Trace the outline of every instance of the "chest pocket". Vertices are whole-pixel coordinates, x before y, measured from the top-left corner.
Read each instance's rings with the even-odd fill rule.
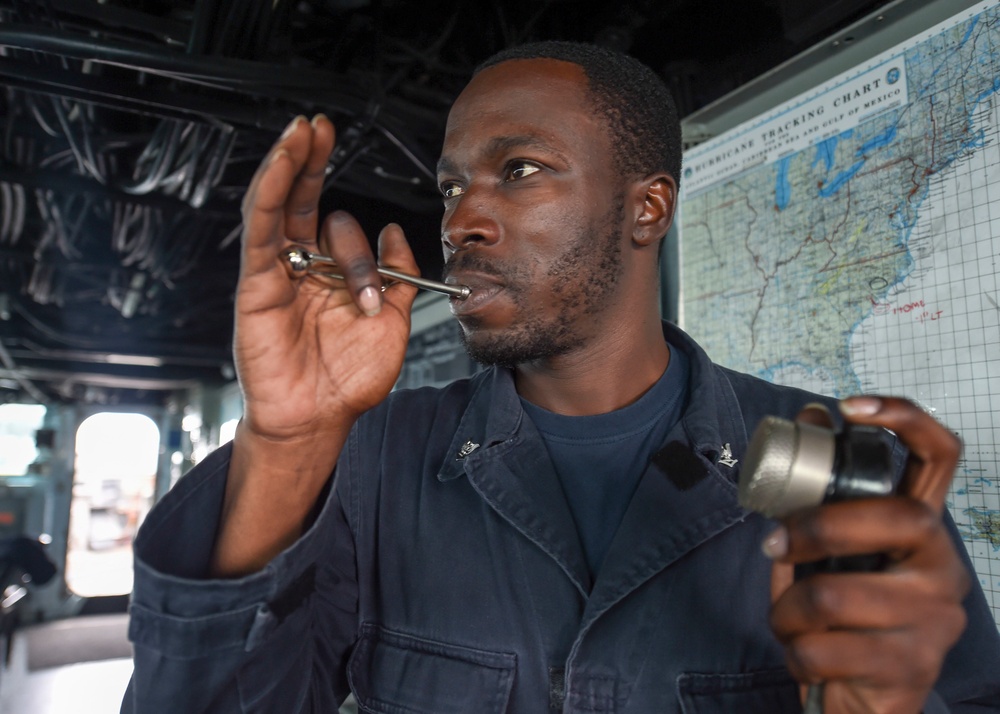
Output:
[[[797,684],[785,669],[776,669],[736,674],[717,674],[683,673],[677,679],[678,694],[684,714],[730,714],[737,712],[744,714],[798,714],[802,711]]]
[[[350,659],[348,670],[349,681],[361,711],[382,714],[499,714],[506,711],[516,668],[516,656],[511,653],[495,652],[453,645],[389,631],[372,624],[364,624],[362,628],[361,637]]]

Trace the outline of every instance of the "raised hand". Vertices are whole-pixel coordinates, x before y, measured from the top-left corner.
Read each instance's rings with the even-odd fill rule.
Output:
[[[244,397],[244,415],[234,440],[221,527],[212,567],[218,575],[237,575],[260,568],[298,536],[308,514],[330,474],[349,431],[358,416],[384,399],[399,376],[409,335],[410,311],[417,289],[397,282],[384,290],[367,238],[356,221],[345,212],[335,212],[320,223],[319,204],[327,162],[334,145],[334,128],[328,119],[318,115],[311,123],[300,117],[292,122],[256,172],[243,203],[244,232],[241,271],[236,297],[235,336],[236,367]],[[282,253],[292,245],[327,254],[337,260],[344,282],[289,271]],[[379,254],[383,265],[414,276],[419,272],[400,226],[390,224],[379,235]]]
[[[902,399],[859,397],[841,403],[845,419],[856,423],[881,425],[893,431],[910,450],[907,469],[897,497],[839,502],[794,514],[765,542],[765,551],[774,559],[772,629],[785,647],[789,669],[802,683],[823,684],[824,714],[917,714],[921,710],[940,672],[943,660],[966,626],[962,602],[971,580],[942,521],[944,499],[962,449],[958,438],[913,404]],[[792,564],[816,561],[835,556],[877,553],[887,555],[887,568],[875,573],[818,574],[792,583]],[[798,417],[803,421],[828,425],[830,416],[820,409],[809,408]]]
[[[350,421],[385,398],[399,374],[409,333],[409,313],[417,289],[397,283],[384,292],[367,239],[356,221],[346,213],[336,212],[323,221],[321,246],[316,245],[320,220],[318,205],[328,158],[334,143],[334,127],[320,115],[310,123],[301,118],[294,120],[254,176],[243,205],[244,226],[242,269],[236,299],[236,363],[246,403],[245,426],[270,439],[300,439],[323,433],[345,419]],[[347,283],[308,276],[290,276],[280,253],[292,245],[329,254],[339,262]],[[380,256],[386,265],[411,274],[419,273],[400,227],[389,224],[379,237]]]

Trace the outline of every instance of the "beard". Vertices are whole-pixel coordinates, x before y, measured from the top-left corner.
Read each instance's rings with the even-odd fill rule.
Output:
[[[516,308],[518,316],[517,322],[501,332],[484,332],[478,329],[481,321],[475,315],[462,318],[461,341],[471,359],[483,365],[513,368],[520,364],[547,359],[569,353],[582,345],[588,337],[581,329],[585,317],[598,314],[614,293],[621,275],[622,261],[621,226],[624,215],[624,195],[619,195],[604,217],[576,235],[545,271],[541,279],[521,265],[510,265],[475,254],[454,258],[445,268],[445,273],[459,266],[503,278],[507,292]],[[532,289],[549,285],[554,312],[539,310],[530,303]]]

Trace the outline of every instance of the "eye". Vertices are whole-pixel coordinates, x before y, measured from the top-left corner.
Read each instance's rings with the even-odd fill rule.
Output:
[[[505,181],[514,181],[525,178],[540,171],[541,167],[531,162],[520,160],[511,162],[508,166],[506,172]]]
[[[465,191],[458,183],[449,181],[441,183],[439,188],[444,198],[448,199],[460,196]]]

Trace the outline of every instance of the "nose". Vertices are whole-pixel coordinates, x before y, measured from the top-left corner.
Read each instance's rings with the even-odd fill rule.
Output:
[[[446,255],[465,248],[489,245],[497,242],[500,237],[500,227],[496,217],[494,208],[482,193],[467,189],[465,194],[451,201],[446,207],[442,221],[441,240]]]

